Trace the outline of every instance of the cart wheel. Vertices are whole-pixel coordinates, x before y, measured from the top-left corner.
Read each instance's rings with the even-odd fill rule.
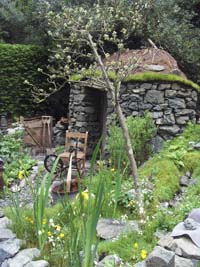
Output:
[[[47,171],[50,172],[51,172],[53,166],[58,156],[54,154],[49,154],[51,155],[47,155],[44,160],[44,165]],[[56,165],[55,173],[58,173],[62,171],[63,169],[63,163],[61,159],[59,159],[58,162],[57,167]]]

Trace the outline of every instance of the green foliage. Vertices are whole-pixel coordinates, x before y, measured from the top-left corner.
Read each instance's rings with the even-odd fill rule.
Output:
[[[22,133],[20,132],[16,132],[15,134],[5,135],[4,136],[0,135],[0,153],[1,157],[5,162],[4,181],[5,179],[6,184],[8,184],[18,179],[22,179],[28,174],[31,167],[35,165],[35,160],[34,160],[29,156],[25,154],[23,150],[22,139]]]
[[[156,242],[155,238],[151,239],[151,243],[147,242],[144,235],[143,236],[135,232],[131,233],[130,233],[123,235],[121,235],[117,240],[105,241],[101,242],[99,245],[98,251],[100,255],[103,254],[109,254],[111,255],[116,254],[126,262],[133,263],[143,260],[143,258],[141,258],[141,254],[142,250],[144,250],[148,252],[146,253],[151,252],[151,251],[156,243]]]
[[[186,79],[174,74],[159,73],[153,72],[144,72],[142,73],[130,74],[126,76],[126,77],[123,81],[124,83],[131,82],[135,82],[140,81],[138,82],[153,81],[162,81],[166,82],[168,82],[166,81],[179,83],[193,88],[200,92],[200,86],[190,80]],[[84,78],[93,77],[101,77],[102,73],[100,71],[90,72],[89,70],[85,70],[80,74],[75,74],[71,75],[70,80],[75,81],[79,81]],[[111,80],[115,81],[117,78],[114,72],[110,71],[109,70],[108,75]]]
[[[196,0],[188,2],[187,0],[167,0],[169,1],[161,0],[155,0],[152,5],[147,12],[149,14],[148,18],[146,31],[149,36],[159,45],[160,45],[168,51],[177,59],[179,63],[188,75],[194,80],[198,81],[200,77],[198,72],[200,59],[200,42],[199,35],[200,37],[199,22],[199,4]]]
[[[146,113],[143,117],[133,117],[131,116],[127,118],[127,124],[132,144],[133,149],[135,156],[137,164],[140,165],[150,156],[151,152],[151,146],[149,142],[154,135],[155,135],[156,129],[150,114]],[[114,124],[112,124],[109,129],[108,145],[108,149],[110,154],[110,158],[112,163],[115,168],[126,167],[129,165],[123,137],[122,132],[120,128]]]
[[[0,73],[0,88],[1,92],[0,97],[1,106],[0,109],[0,113],[7,112],[13,116],[16,115],[25,115],[32,110],[32,112],[38,108],[34,103],[31,93],[31,88],[24,82],[27,80],[36,85],[40,86],[44,85],[44,81],[41,74],[38,73],[37,68],[44,64],[45,60],[45,54],[44,50],[40,47],[27,45],[18,45],[0,44],[0,60],[1,64]]]

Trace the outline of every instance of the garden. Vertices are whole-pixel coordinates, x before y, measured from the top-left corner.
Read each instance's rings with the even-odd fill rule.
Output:
[[[22,132],[1,136],[1,154],[6,160],[4,177],[7,189],[1,195],[2,200],[6,194],[11,194],[12,206],[5,208],[5,213],[12,221],[12,228],[17,237],[25,241],[25,247],[38,247],[42,253],[41,258],[47,260],[51,266],[93,266],[94,262],[108,255],[117,255],[122,259],[121,266],[133,266],[137,262],[144,260],[153,249],[158,239],[154,233],[160,231],[168,232],[189,213],[191,209],[199,207],[199,180],[200,170],[198,165],[200,154],[191,144],[199,142],[200,126],[190,123],[182,134],[170,141],[166,141],[160,153],[152,154],[151,145],[148,141],[155,135],[156,129],[148,113],[142,118],[128,118],[127,123],[129,127],[136,158],[139,165],[140,181],[145,210],[145,215],[142,219],[138,212],[137,200],[133,191],[133,183],[123,142],[121,137],[122,133],[119,127],[114,122],[110,129],[108,144],[111,153],[107,163],[98,156],[98,145],[91,160],[91,168],[84,178],[84,187],[80,186],[75,198],[71,199],[67,195],[52,205],[49,195],[49,190],[57,163],[55,162],[51,173],[45,173],[44,168],[39,167],[34,183],[30,183],[29,178],[32,168],[37,162],[30,157],[24,150],[22,143]],[[101,238],[101,229],[98,233],[98,222],[103,219],[112,219],[122,223],[137,222],[138,228],[134,230],[128,230],[109,239],[109,224],[108,226],[108,238]],[[10,184],[17,183],[23,179],[28,183],[32,196],[32,207],[20,203],[19,198],[20,192],[9,193]],[[191,173],[191,181],[185,191],[181,192],[180,179],[187,171]],[[146,126],[147,130],[145,135],[141,134]],[[177,195],[181,196],[175,201]],[[149,159],[145,160],[147,155]],[[175,200],[174,204],[170,203]]]
[[[5,267],[148,267],[199,267],[200,257],[199,245],[194,242],[199,233],[200,215],[192,219],[191,211],[200,212],[200,165],[199,83],[200,41],[199,1],[175,0],[166,1],[138,0],[134,1],[124,0],[90,1],[12,0],[0,1],[0,193],[0,266]],[[189,238],[170,234],[181,223]],[[71,132],[75,134],[69,148],[66,141]],[[80,140],[80,136],[85,138],[85,145]],[[190,236],[189,230],[195,230]],[[84,157],[80,150],[84,149]]]

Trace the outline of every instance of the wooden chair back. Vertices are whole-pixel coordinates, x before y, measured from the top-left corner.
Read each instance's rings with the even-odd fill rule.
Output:
[[[77,149],[77,152],[81,152],[85,154],[86,157],[87,146],[88,134],[88,132],[83,133],[73,132],[66,131],[65,149],[65,151],[69,152],[71,148],[72,149]]]

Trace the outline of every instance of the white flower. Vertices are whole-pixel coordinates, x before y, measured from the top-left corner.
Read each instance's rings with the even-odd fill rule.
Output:
[[[42,231],[40,229],[38,232],[38,235],[42,235]]]

